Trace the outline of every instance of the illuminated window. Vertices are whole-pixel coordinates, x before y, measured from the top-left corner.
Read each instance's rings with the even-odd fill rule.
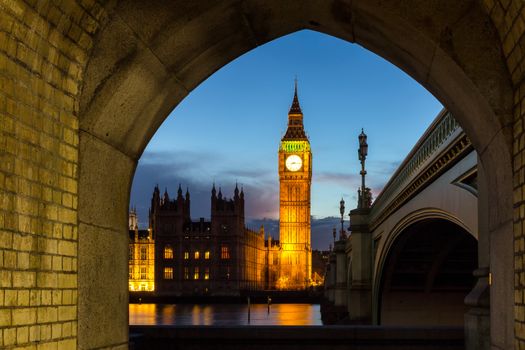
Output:
[[[188,267],[184,267],[184,279],[187,280],[189,279],[189,269]]]
[[[209,267],[206,267],[205,270],[204,275],[204,279],[207,280],[210,278]]]
[[[230,259],[229,247],[224,245],[222,246],[221,247],[221,259]]]
[[[141,247],[140,250],[140,260],[146,260],[147,258],[147,248],[145,247]]]
[[[194,280],[198,280],[199,278],[199,267],[195,267],[194,270]]]
[[[146,279],[146,274],[147,276],[146,269],[145,267],[141,267],[140,270],[140,279]]]
[[[206,251],[204,257],[207,261],[208,260],[210,259],[210,252],[208,251]]]
[[[185,251],[187,252],[184,252],[184,260],[188,260],[189,258],[189,252]]]
[[[166,245],[164,248],[164,259],[173,259],[173,247],[172,249],[171,245]]]
[[[197,260],[200,258],[200,254],[199,251],[195,251],[194,254],[194,259]]]
[[[132,279],[133,277],[133,268],[131,265],[129,268],[129,279]]]
[[[133,247],[131,244],[129,247],[129,260],[133,260]]]
[[[173,268],[171,267],[165,267],[164,270],[164,279],[173,279]]]

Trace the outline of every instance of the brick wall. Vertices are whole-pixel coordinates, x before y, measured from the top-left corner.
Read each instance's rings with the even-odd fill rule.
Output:
[[[76,349],[77,319],[77,219],[78,137],[77,98],[79,92],[81,75],[92,43],[91,36],[98,24],[102,7],[91,1],[80,2],[0,0],[0,348],[25,347],[39,349]]]
[[[515,291],[514,295],[515,309],[515,349],[525,349],[525,302],[524,298],[525,282],[524,258],[525,248],[525,175],[525,135],[522,130],[525,116],[525,84],[523,80],[525,71],[525,2],[518,0],[485,0],[484,5],[498,31],[503,44],[503,51],[514,86],[514,108],[513,141],[514,207],[514,233],[515,241],[514,246],[515,258]]]

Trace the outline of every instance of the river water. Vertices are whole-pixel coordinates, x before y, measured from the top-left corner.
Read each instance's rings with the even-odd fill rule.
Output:
[[[320,304],[272,304],[268,313],[267,304],[251,304],[250,309],[250,322],[248,322],[248,306],[239,304],[129,304],[129,325],[225,325],[229,326],[240,325],[276,325],[283,326],[306,325],[322,325],[320,309]]]

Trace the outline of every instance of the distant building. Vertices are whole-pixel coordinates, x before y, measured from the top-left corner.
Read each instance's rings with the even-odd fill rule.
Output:
[[[129,256],[128,260],[129,266],[129,291],[153,292],[155,289],[154,275],[155,253],[155,248],[151,230],[139,230],[136,210],[131,210],[129,217]]]
[[[214,185],[211,192],[211,220],[207,221],[202,218],[198,221],[192,221],[190,214],[190,195],[188,189],[184,196],[179,185],[177,197],[171,200],[167,191],[161,196],[158,186],[154,188],[150,211],[150,227],[155,239],[155,281],[158,295],[238,295],[243,290],[260,290],[266,288],[266,252],[263,229],[256,232],[245,227],[244,214],[244,193],[236,187],[232,199],[224,199],[220,188],[217,192]]]

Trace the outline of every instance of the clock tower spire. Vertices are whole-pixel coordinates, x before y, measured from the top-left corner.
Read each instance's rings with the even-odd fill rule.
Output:
[[[288,125],[287,130],[281,141],[278,154],[279,158],[280,206],[280,244],[281,248],[280,273],[277,287],[283,289],[304,289],[308,287],[311,276],[311,234],[310,211],[310,192],[312,172],[312,155],[308,138],[303,126],[303,114],[299,103],[296,80],[293,100],[288,115]]]

